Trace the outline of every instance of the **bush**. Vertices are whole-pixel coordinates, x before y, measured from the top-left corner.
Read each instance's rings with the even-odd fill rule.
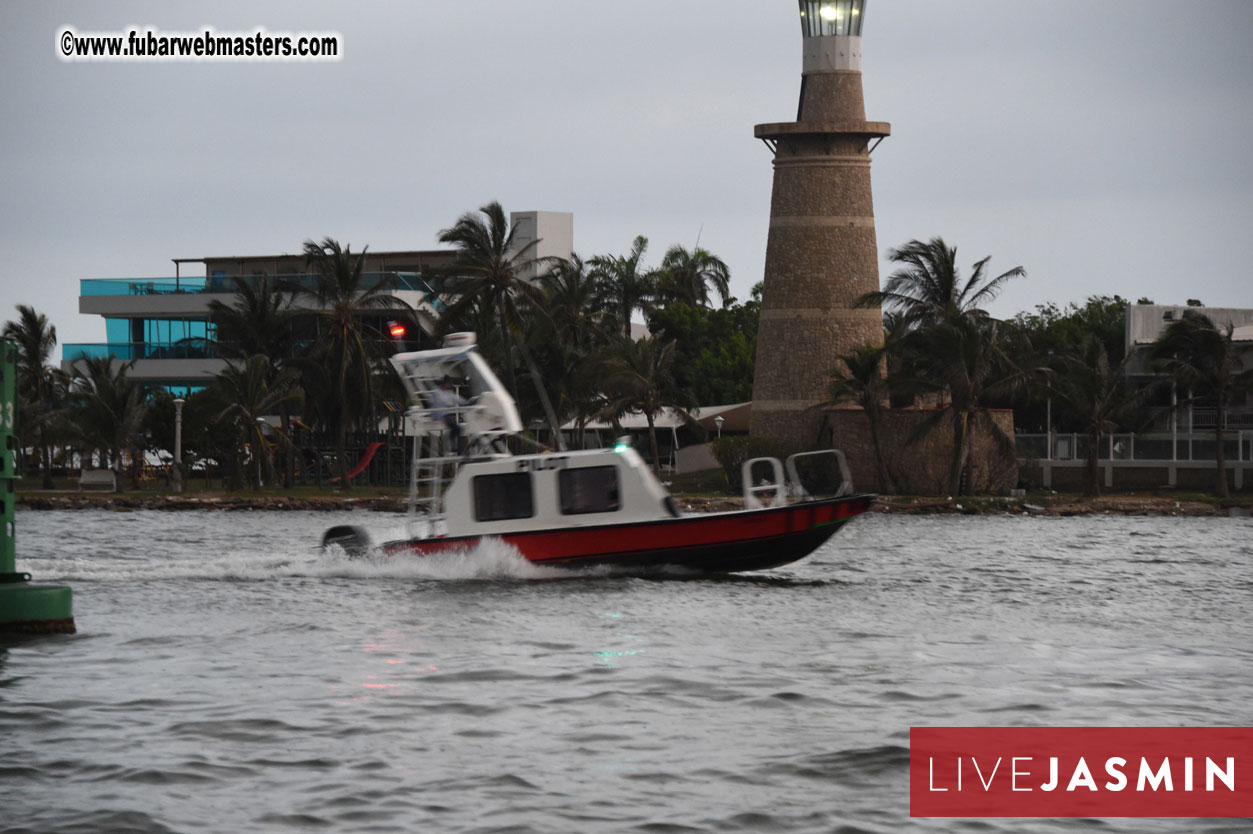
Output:
[[[713,441],[711,448],[713,454],[723,469],[728,483],[733,491],[738,492],[742,490],[742,464],[747,460],[759,457],[780,457],[780,447],[775,441],[765,438],[738,435],[725,437]]]

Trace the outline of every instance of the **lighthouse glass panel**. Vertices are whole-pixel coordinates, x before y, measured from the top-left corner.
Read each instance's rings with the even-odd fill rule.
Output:
[[[803,37],[846,36],[860,36],[864,14],[865,0],[799,0]]]

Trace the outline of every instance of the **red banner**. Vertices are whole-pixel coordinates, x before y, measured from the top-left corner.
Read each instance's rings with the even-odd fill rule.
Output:
[[[1061,727],[915,727],[910,729],[910,814],[921,817],[1253,817],[1253,728]]]

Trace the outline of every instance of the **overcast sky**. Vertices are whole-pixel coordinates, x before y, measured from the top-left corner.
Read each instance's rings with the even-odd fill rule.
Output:
[[[772,178],[770,153],[752,134],[754,123],[794,120],[800,79],[801,33],[793,0],[517,0],[418,0],[401,3],[89,3],[0,1],[0,320],[13,318],[15,303],[29,303],[52,318],[62,342],[104,342],[103,320],[76,312],[79,278],[172,276],[172,258],[298,252],[304,239],[328,236],[374,250],[437,248],[436,234],[465,211],[497,199],[509,210],[573,211],[576,249],[582,255],[625,252],[636,234],[648,236],[653,265],[670,243],[700,244],[727,260],[740,298],[762,277]],[[1028,271],[991,308],[1002,318],[1049,300],[1064,304],[1097,293],[1253,308],[1247,244],[1253,224],[1253,7],[1247,0],[1048,0],[869,0],[863,36],[863,68],[867,118],[891,122],[893,134],[874,152],[872,173],[882,278],[890,272],[886,251],[913,238],[945,237],[965,266],[988,254],[996,271],[1021,264]],[[163,30],[332,31],[343,35],[343,59],[335,63],[66,63],[58,59],[56,36],[65,25],[83,32],[153,26]]]

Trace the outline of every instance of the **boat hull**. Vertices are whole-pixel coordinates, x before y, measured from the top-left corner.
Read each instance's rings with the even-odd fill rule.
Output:
[[[663,570],[672,569],[723,573],[765,569],[794,562],[812,553],[840,529],[846,522],[868,510],[876,498],[872,495],[855,495],[842,498],[802,502],[783,507],[667,518],[653,521],[529,531],[493,536],[518,550],[522,556],[533,563],[569,567],[606,566],[636,570]],[[390,541],[379,548],[388,555],[429,555],[474,547],[483,537],[470,536]]]

